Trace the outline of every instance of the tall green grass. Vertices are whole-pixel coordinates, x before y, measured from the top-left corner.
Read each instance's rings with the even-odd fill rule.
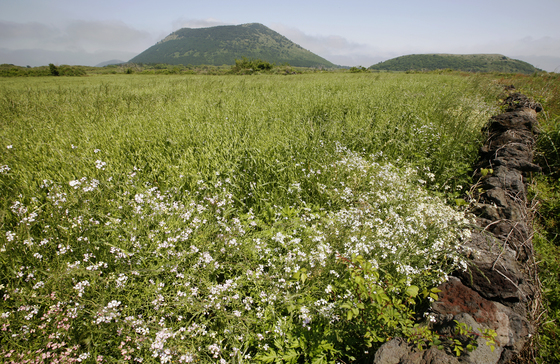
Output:
[[[0,82],[0,228],[1,345],[0,356],[15,362],[132,361],[179,362],[308,361],[325,362],[367,360],[381,341],[412,328],[416,293],[408,288],[428,289],[445,279],[447,273],[461,265],[459,240],[467,237],[467,217],[445,205],[439,196],[452,197],[469,184],[468,172],[481,142],[480,130],[493,112],[493,90],[468,78],[444,75],[309,74],[296,77],[184,76],[100,76],[76,79],[11,79]],[[373,315],[362,326],[345,309],[362,307],[352,285],[360,266],[359,254],[376,272],[363,278],[378,291],[363,314]]]
[[[185,172],[206,175],[236,167],[246,152],[257,154],[270,161],[285,159],[296,152],[311,160],[325,158],[336,142],[367,154],[382,152],[389,159],[415,163],[431,169],[440,186],[455,182],[473,159],[480,139],[479,130],[491,111],[480,94],[482,90],[461,78],[440,76],[376,76],[368,75],[353,77],[334,75],[304,75],[298,78],[262,77],[254,78],[230,77],[175,77],[171,79],[152,77],[99,77],[87,79],[6,81],[2,83],[2,116],[4,144],[18,144],[18,152],[4,150],[6,157],[18,155],[21,163],[29,163],[22,170],[37,173],[37,177],[76,177],[91,168],[91,159],[100,157],[92,151],[99,148],[104,155],[119,161],[113,168],[125,170],[147,164],[150,170],[143,172],[160,183],[165,183]]]

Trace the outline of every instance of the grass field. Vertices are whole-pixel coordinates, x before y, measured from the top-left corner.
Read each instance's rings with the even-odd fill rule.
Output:
[[[413,311],[423,303],[422,293],[442,282],[450,271],[462,265],[460,241],[468,237],[469,217],[448,204],[469,186],[469,171],[482,141],[480,129],[497,110],[498,84],[456,75],[316,73],[293,76],[179,76],[113,75],[73,78],[1,79],[0,87],[0,288],[3,299],[0,303],[0,355],[5,361],[38,363],[103,362],[221,362],[366,362],[386,338],[406,334],[413,326]],[[365,287],[369,293],[366,301],[356,292]]]

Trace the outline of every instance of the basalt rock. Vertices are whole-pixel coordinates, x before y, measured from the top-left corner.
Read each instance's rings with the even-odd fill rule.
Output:
[[[471,238],[465,245],[468,252],[468,268],[464,271],[455,271],[448,281],[439,286],[439,299],[431,304],[431,315],[436,321],[430,325],[441,334],[451,333],[457,322],[464,323],[481,333],[485,328],[496,331],[496,349],[492,351],[483,338],[478,338],[478,346],[476,350],[464,353],[458,357],[449,351],[435,349],[420,351],[408,345],[403,339],[397,338],[383,345],[376,354],[374,364],[483,363],[488,364],[507,363],[518,358],[535,330],[528,317],[527,304],[534,296],[535,290],[530,272],[533,254],[531,224],[531,216],[527,207],[527,196],[526,179],[530,172],[538,172],[542,169],[533,162],[533,150],[539,130],[536,116],[542,109],[541,105],[518,93],[513,93],[505,101],[507,111],[492,118],[485,129],[487,140],[479,153],[479,160],[475,167],[475,179],[473,212],[476,216],[478,228],[473,230]]]

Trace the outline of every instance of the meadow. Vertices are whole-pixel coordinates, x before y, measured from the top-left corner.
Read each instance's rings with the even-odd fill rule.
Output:
[[[182,363],[303,362],[326,363],[371,362],[375,349],[390,337],[411,334],[416,312],[431,299],[429,293],[453,270],[464,266],[461,241],[468,238],[472,217],[453,203],[469,189],[471,169],[482,141],[481,127],[498,111],[497,98],[502,86],[476,77],[428,74],[317,73],[293,76],[107,75],[73,78],[0,79],[0,358],[13,363]]]

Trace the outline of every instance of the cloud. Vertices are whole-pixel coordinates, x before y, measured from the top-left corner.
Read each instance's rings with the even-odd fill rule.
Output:
[[[560,71],[560,37],[543,37],[503,38],[480,42],[475,39],[467,39],[462,42],[441,42],[430,39],[394,39],[389,43],[386,38],[381,39],[373,37],[371,41],[363,42],[355,42],[338,35],[310,35],[296,28],[277,23],[270,26],[270,27],[294,42],[338,65],[353,66],[362,65],[367,67],[382,61],[404,55],[412,54],[433,53],[471,54],[480,53],[493,53],[502,54],[512,58],[523,60],[549,72]]]
[[[530,63],[536,67],[549,72],[553,72],[560,73],[560,57],[545,56],[517,55],[512,55],[511,58],[518,59]]]
[[[0,63],[12,63],[20,65],[42,65],[50,63],[94,65],[109,59],[129,60],[168,35],[161,33],[156,34],[134,28],[120,21],[108,21],[74,21],[58,24],[50,24],[39,22],[20,23],[9,21],[0,21]],[[461,54],[484,53],[499,53],[515,59],[521,59],[547,71],[560,71],[560,37],[543,37],[537,38],[527,37],[494,39],[481,42],[473,38],[458,42],[439,42],[428,39],[394,39],[390,41],[384,37],[362,38],[361,43],[339,35],[311,35],[299,29],[277,23],[268,26],[301,46],[338,65],[349,66],[369,66],[391,58],[414,53],[450,53]],[[172,23],[173,31],[184,27],[197,28],[232,24],[214,18],[198,19],[179,18]]]
[[[62,31],[54,26],[35,22],[25,23],[19,23],[4,21],[0,21],[0,47],[13,48],[25,48],[32,47],[43,44],[61,36]]]
[[[35,22],[23,23],[0,21],[0,47],[13,50],[32,49],[40,49],[54,51],[76,51],[81,50],[87,53],[102,51],[118,51],[139,52],[154,44],[156,40],[150,33],[135,29],[119,21],[74,21],[65,24],[53,25]]]
[[[519,54],[525,56],[559,57],[560,57],[560,38],[546,37],[538,38],[526,37],[524,38],[515,40],[508,42],[504,42],[500,45],[496,45],[496,48],[501,50],[505,53],[512,54]]]
[[[20,65],[38,66],[53,63],[75,65],[87,65],[92,66],[111,59],[121,59],[127,61],[154,44],[158,39],[148,32],[136,29],[120,21],[73,21],[62,24],[54,25],[35,22],[23,23],[0,21],[0,63],[10,63]]]
[[[310,35],[296,28],[286,26],[282,24],[275,23],[269,27],[276,31],[302,47],[338,65],[349,66],[363,66],[367,67],[390,58],[397,56],[397,53],[390,51],[385,51],[373,45],[369,44],[353,42],[344,37],[337,35]]]
[[[65,28],[65,38],[68,42],[81,45],[86,48],[109,49],[136,49],[147,42],[152,43],[153,41],[152,37],[148,32],[138,30],[128,26],[124,23],[119,21],[74,21]]]
[[[486,42],[472,42],[469,44],[448,45],[447,48],[457,50],[463,50],[463,53],[498,53],[507,55],[512,54],[520,54],[528,56],[541,56],[560,57],[560,38],[546,37],[536,38],[528,37],[513,39],[507,38],[494,39]]]
[[[137,55],[139,52],[115,51],[99,51],[95,52],[77,51],[60,51],[40,49],[31,49],[13,50],[0,48],[0,63],[14,64],[21,66],[42,66],[51,63],[58,65],[64,64],[69,65],[77,65],[94,66],[102,62],[114,59],[118,59],[127,61]]]
[[[227,23],[214,18],[200,19],[187,19],[181,18],[174,21],[172,24],[173,32],[182,28],[203,28],[224,25],[232,25],[231,23]]]
[[[10,39],[24,40],[31,39],[44,39],[55,36],[59,36],[60,32],[56,27],[36,22],[24,23],[25,24],[6,21],[0,21],[0,41],[4,41]]]
[[[485,53],[502,54],[512,58],[525,61],[537,67],[550,72],[556,72],[560,71],[560,38],[548,37],[532,38],[534,37],[525,37],[514,39],[508,38],[496,39],[487,42],[444,46],[438,49],[433,48],[425,50],[424,52],[443,53],[458,53],[462,54]]]
[[[289,27],[279,24],[274,24],[269,27],[276,31],[299,45],[316,53],[330,54],[331,55],[335,54],[339,55],[355,51],[364,47],[363,44],[354,43],[349,41],[345,38],[340,36],[334,35],[323,36],[323,35],[316,36],[307,34],[297,28]]]

